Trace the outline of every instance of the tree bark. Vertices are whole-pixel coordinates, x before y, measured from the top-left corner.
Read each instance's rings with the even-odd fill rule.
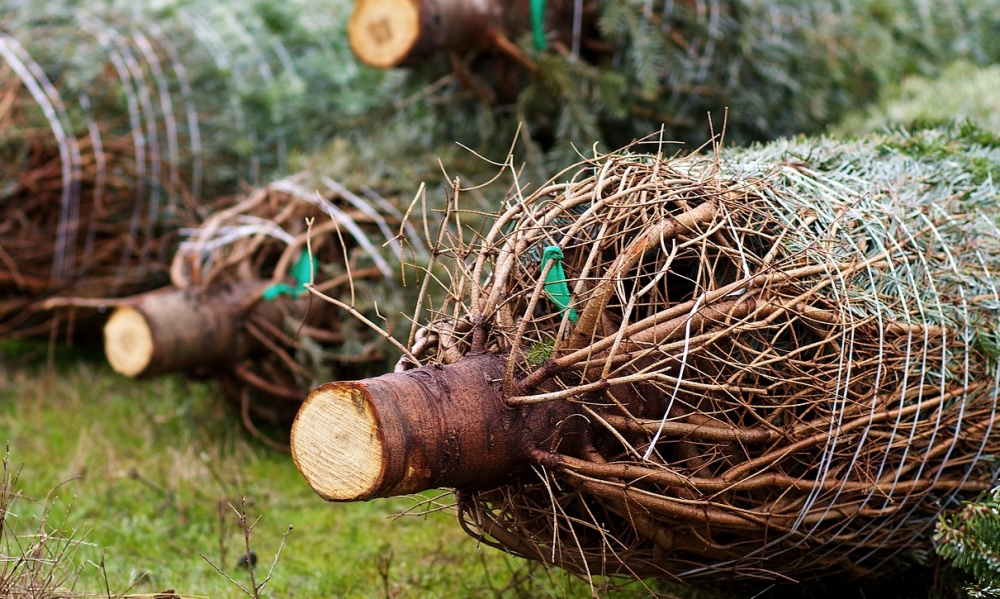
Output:
[[[248,355],[252,343],[243,332],[243,322],[251,310],[276,324],[281,323],[281,312],[271,304],[259,301],[261,293],[271,282],[254,280],[223,285],[208,291],[170,288],[133,297],[114,311],[104,328],[105,352],[108,360],[115,371],[130,377],[146,377],[168,372],[210,369],[231,364],[240,356]]]
[[[330,382],[314,390],[302,405],[291,430],[291,445],[294,461],[312,488],[325,499],[332,501],[353,501],[413,493],[440,487],[471,489],[489,488],[507,482],[527,465],[534,448],[558,449],[574,454],[573,448],[580,444],[583,433],[579,418],[567,418],[576,412],[569,402],[550,402],[544,405],[508,406],[501,395],[506,358],[492,354],[468,356],[453,365],[424,367],[356,382]]]
[[[349,42],[356,56],[365,63],[378,68],[390,68],[406,63],[417,63],[439,51],[463,51],[487,48],[505,39],[530,31],[531,25],[530,0],[515,0],[511,2],[500,0],[357,0],[348,25]],[[573,0],[548,0],[545,21],[546,31],[557,30],[560,38],[570,39],[572,26]]]

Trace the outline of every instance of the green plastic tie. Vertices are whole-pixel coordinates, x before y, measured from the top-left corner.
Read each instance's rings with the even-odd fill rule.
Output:
[[[562,249],[558,246],[548,246],[543,251],[541,263],[543,270],[550,260],[554,261],[547,274],[544,289],[549,297],[562,311],[568,310],[569,321],[577,322],[577,314],[574,308],[570,308],[571,296],[562,264],[564,256]]]
[[[314,267],[311,257],[307,252],[303,251],[300,256],[292,267],[290,273],[296,284],[294,287],[283,282],[274,284],[266,289],[262,294],[262,298],[267,301],[273,301],[282,295],[286,295],[290,297],[298,297],[306,292],[305,286],[311,281],[314,271]]]
[[[531,19],[534,45],[537,50],[544,51],[547,47],[547,41],[545,33],[545,22],[546,0],[531,0],[530,7]]]

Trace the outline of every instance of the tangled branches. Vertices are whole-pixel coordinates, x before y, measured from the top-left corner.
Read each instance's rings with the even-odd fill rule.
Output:
[[[301,176],[281,180],[259,190],[231,208],[212,215],[201,228],[183,231],[187,235],[171,265],[173,287],[206,296],[220,289],[248,283],[255,289],[244,301],[241,323],[244,349],[239,356],[230,354],[221,371],[227,394],[242,407],[245,422],[252,428],[248,415],[279,423],[290,422],[306,389],[331,378],[363,377],[378,371],[391,360],[384,341],[354,319],[345,319],[343,310],[325,302],[309,300],[306,285],[322,293],[343,299],[352,309],[373,319],[400,312],[396,303],[404,296],[392,283],[394,266],[403,251],[393,232],[401,226],[402,215],[391,202],[370,191],[369,198],[361,199],[329,177],[314,187]],[[408,247],[410,257],[422,259],[422,247]],[[379,237],[387,241],[388,251],[382,249]]]
[[[592,575],[670,576],[698,580],[726,571],[745,578],[870,572],[901,555],[916,560],[927,548],[937,514],[996,483],[994,422],[1000,378],[1000,351],[995,326],[1000,308],[1000,235],[994,214],[997,197],[988,171],[1000,164],[996,138],[968,129],[904,134],[848,144],[822,140],[782,142],[746,151],[671,159],[625,151],[588,160],[527,196],[511,193],[491,229],[472,244],[438,248],[455,258],[448,299],[415,339],[428,362],[446,365],[483,352],[504,360],[503,399],[512,409],[543,404],[573,407],[549,439],[526,451],[533,472],[492,490],[459,490],[460,519],[471,535],[521,555]]]

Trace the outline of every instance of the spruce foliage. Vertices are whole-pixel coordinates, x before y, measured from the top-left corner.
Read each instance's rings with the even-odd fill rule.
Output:
[[[484,102],[482,96],[464,105],[492,111],[489,129],[456,138],[470,145],[497,139],[508,142],[519,125],[526,129],[537,151],[549,152],[549,165],[566,164],[574,153],[569,144],[584,152],[599,140],[605,149],[620,146],[665,126],[664,137],[697,146],[722,129],[727,110],[726,141],[738,143],[821,131],[850,112],[874,102],[882,90],[909,74],[933,75],[956,58],[983,65],[1000,58],[1000,0],[842,0],[727,0],[683,1],[601,0],[594,31],[584,28],[579,51],[534,48],[529,34],[519,39],[523,51],[539,66],[526,80],[520,95],[511,104]],[[466,113],[451,106],[438,112],[438,123],[453,122]],[[442,59],[435,70],[426,65],[419,76],[431,81],[451,66]],[[484,63],[475,71],[486,78],[491,70]]]
[[[934,537],[937,551],[941,556],[952,561],[953,565],[973,576],[977,581],[965,588],[973,599],[1000,597],[1000,486],[985,494],[977,501],[966,503],[958,513],[940,516]]]
[[[165,162],[180,164],[191,174],[194,161],[204,161],[205,194],[233,192],[240,181],[260,184],[287,172],[290,155],[315,150],[340,131],[337,123],[362,115],[396,94],[401,76],[360,68],[349,51],[344,30],[350,8],[349,0],[296,1],[280,3],[260,1],[222,4],[195,0],[172,0],[168,2],[95,2],[67,0],[43,4],[1,0],[0,32],[26,65],[33,69],[39,84],[68,107],[62,125],[70,134],[85,135],[90,127],[97,127],[104,136],[145,134],[137,143],[162,154]],[[39,109],[19,128],[9,129],[0,137],[9,142],[54,125]],[[191,182],[192,192],[200,191],[200,181]],[[10,86],[18,84],[18,78],[8,78]]]
[[[950,65],[935,77],[916,75],[904,78],[896,89],[885,95],[876,106],[849,116],[836,126],[835,130],[840,134],[858,135],[883,129],[887,124],[909,126],[915,124],[927,124],[944,123],[958,119],[967,119],[978,123],[991,130],[1000,130],[1000,105],[996,92],[1000,87],[1000,65],[979,66],[964,59]]]
[[[707,137],[705,113],[711,111],[720,117],[722,109],[729,107],[728,138],[735,141],[816,131],[854,107],[871,101],[883,87],[907,73],[929,72],[960,55],[979,62],[994,59],[998,3],[992,1],[950,0],[932,3],[925,0],[854,0],[842,2],[783,0],[713,0],[703,3],[669,2],[658,5],[648,2],[613,0],[602,3],[601,30],[619,49],[615,59],[621,63],[631,90],[639,91],[640,105],[681,122],[673,127],[686,141],[699,142]]]

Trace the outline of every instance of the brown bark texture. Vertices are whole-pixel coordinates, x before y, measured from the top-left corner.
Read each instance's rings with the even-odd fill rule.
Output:
[[[511,407],[504,402],[501,390],[505,361],[496,354],[474,355],[453,365],[424,367],[402,373],[392,373],[358,382],[330,382],[314,390],[305,401],[292,428],[292,454],[297,466],[317,493],[329,501],[350,501],[395,496],[441,487],[477,489],[499,486],[524,469],[533,450],[579,444],[579,430],[563,421],[576,410],[566,401],[541,406]]]
[[[168,288],[124,299],[112,314],[104,328],[106,357],[116,371],[129,377],[146,377],[169,372],[204,371],[229,365],[248,354],[253,344],[244,333],[243,323],[251,311],[271,322],[279,323],[282,315],[274,306],[260,301],[260,293],[270,282],[253,280],[244,282],[221,284],[210,290]]]

